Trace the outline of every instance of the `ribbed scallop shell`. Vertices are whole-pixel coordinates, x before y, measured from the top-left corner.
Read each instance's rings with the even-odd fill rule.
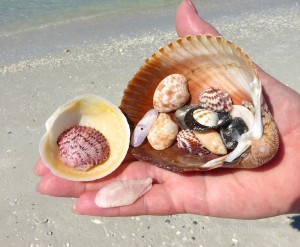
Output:
[[[226,112],[232,109],[232,102],[230,96],[225,92],[220,90],[213,87],[209,87],[200,94],[199,99],[201,106],[206,109],[209,110],[217,112]]]
[[[104,177],[112,172],[121,164],[127,153],[129,145],[130,131],[127,120],[119,108],[106,100],[100,97],[93,95],[84,95],[75,98],[58,108],[50,117],[46,123],[46,132],[42,138],[41,137],[39,148],[41,157],[48,168],[56,175],[74,181],[89,181]],[[65,165],[60,155],[59,147],[57,144],[58,137],[66,130],[75,126],[83,126],[90,127],[103,134],[108,142],[110,150],[109,155],[105,160],[85,171],[81,171],[72,167]],[[89,155],[94,154],[90,152]]]
[[[67,129],[60,134],[57,140],[57,144],[59,148],[61,160],[67,165],[83,171],[85,171],[94,166],[104,161],[108,158],[110,149],[109,144],[106,139],[104,135],[95,129],[90,127],[84,126],[75,126]]]
[[[255,67],[249,57],[237,46],[224,38],[207,35],[197,35],[179,39],[160,49],[152,55],[138,71],[129,83],[123,97],[120,107],[134,127],[147,111],[153,108],[153,95],[158,83],[171,74],[181,74],[188,79],[188,89],[191,95],[188,104],[199,104],[199,94],[208,88],[213,87],[226,92],[230,95],[233,104],[242,105],[243,101],[251,102],[255,109],[254,123],[247,133],[243,134],[237,148],[227,155],[210,157],[206,156],[197,158],[184,156],[176,144],[162,151],[153,150],[147,142],[131,151],[137,159],[148,161],[158,166],[174,171],[206,170],[218,167],[239,167],[248,168],[260,166],[269,160],[276,154],[278,147],[278,135],[276,126],[265,102],[262,96],[262,88]]]

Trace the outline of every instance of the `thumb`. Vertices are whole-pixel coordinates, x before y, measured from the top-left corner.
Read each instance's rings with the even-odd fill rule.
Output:
[[[176,14],[176,29],[179,37],[184,37],[188,35],[203,34],[205,34],[220,35],[220,34],[213,26],[208,23],[198,15],[198,13],[192,1],[190,0],[183,0],[181,4],[178,7]]]

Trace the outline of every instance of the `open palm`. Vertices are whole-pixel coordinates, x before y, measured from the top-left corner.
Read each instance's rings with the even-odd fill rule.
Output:
[[[206,172],[197,172],[185,174],[176,174],[159,168],[148,163],[137,161],[124,162],[118,170],[104,179],[91,182],[73,182],[55,176],[46,168],[40,159],[35,166],[36,173],[42,177],[37,187],[39,193],[55,196],[79,197],[74,207],[74,212],[82,214],[110,216],[153,214],[159,215],[179,213],[192,213],[204,215],[238,218],[259,218],[300,211],[300,153],[299,149],[300,129],[300,95],[267,74],[257,67],[263,85],[264,95],[267,100],[279,129],[280,137],[280,148],[274,159],[262,167],[250,170],[228,169],[219,169]],[[151,176],[154,182],[152,189],[132,205],[116,208],[103,209],[96,206],[94,202],[95,195],[100,188],[110,182],[121,179],[145,178]],[[214,28],[199,17],[195,8],[190,0],[184,0],[177,9],[176,24],[178,36],[185,36],[191,34],[207,34],[220,35]]]

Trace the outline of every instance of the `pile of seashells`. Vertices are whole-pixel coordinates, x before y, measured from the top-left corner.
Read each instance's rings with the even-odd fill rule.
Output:
[[[190,94],[188,90],[187,79],[182,75],[178,74],[174,74],[168,76],[160,82],[154,93],[153,102],[154,110],[149,110],[137,125],[131,139],[131,145],[137,147],[142,144],[146,136],[151,146],[157,150],[163,150],[170,147],[177,140],[179,148],[183,149],[194,155],[206,155],[211,152],[218,155],[225,155],[228,151],[236,148],[241,135],[247,132],[254,122],[254,115],[248,108],[238,105],[232,105],[232,100],[228,93],[212,87],[207,88],[199,94],[199,105],[184,105],[190,99]],[[176,121],[174,122],[170,116],[166,114],[175,110]],[[252,104],[246,104],[253,109]]]
[[[176,140],[178,147],[186,150],[189,154],[197,156],[207,155],[211,153],[218,155],[226,155],[228,151],[236,148],[241,135],[247,132],[254,122],[254,115],[248,108],[238,105],[233,105],[229,94],[213,87],[208,88],[199,94],[199,105],[185,105],[190,97],[187,80],[183,75],[177,74],[172,74],[163,79],[159,84],[154,92],[153,103],[154,108],[147,112],[137,125],[133,133],[131,140],[131,145],[135,147],[140,146],[146,137],[151,146],[156,150],[163,150],[173,145]],[[176,121],[174,121],[167,113],[175,111]],[[253,107],[249,102],[244,102],[251,110]]]
[[[250,58],[235,44],[221,37],[206,35],[196,35],[179,39],[158,50],[143,65],[128,84],[123,97],[120,108],[125,114],[134,131],[131,137],[132,153],[137,159],[149,162],[174,172],[208,170],[220,167],[229,168],[252,168],[260,166],[272,159],[278,150],[279,142],[277,128],[275,123],[262,94],[262,87],[255,67]]]

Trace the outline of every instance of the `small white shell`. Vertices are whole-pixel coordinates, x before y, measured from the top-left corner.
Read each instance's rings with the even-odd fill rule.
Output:
[[[125,180],[117,181],[107,185],[98,191],[95,198],[95,203],[98,207],[105,208],[117,207],[129,205],[133,204],[137,199],[144,195],[147,191],[151,189],[152,185],[152,178],[145,178],[147,179]]]
[[[245,123],[249,129],[252,127],[254,120],[254,116],[252,112],[247,108],[243,106],[239,105],[233,105],[233,106],[229,113],[232,117],[233,118],[238,117],[242,118]]]
[[[196,121],[202,125],[209,127],[214,127],[218,125],[218,121],[219,119],[217,113],[214,112],[209,110],[203,109],[198,109],[193,112],[193,116]]]
[[[147,136],[149,132],[151,127],[158,116],[158,112],[156,109],[152,109],[147,112],[137,125],[134,130],[131,139],[131,144],[133,147],[137,147],[141,145]]]
[[[170,116],[165,113],[160,113],[158,117],[152,126],[149,133],[147,137],[150,144],[154,149],[158,150],[162,150],[167,148],[171,146],[175,141],[176,137],[178,133],[178,127],[176,123],[172,120]]]
[[[159,84],[156,89],[154,93],[153,100],[153,104],[154,108],[158,110],[160,112],[170,112],[177,109],[185,104],[188,100],[190,96],[188,89],[187,80],[183,75],[177,74],[172,74],[163,79]]]

